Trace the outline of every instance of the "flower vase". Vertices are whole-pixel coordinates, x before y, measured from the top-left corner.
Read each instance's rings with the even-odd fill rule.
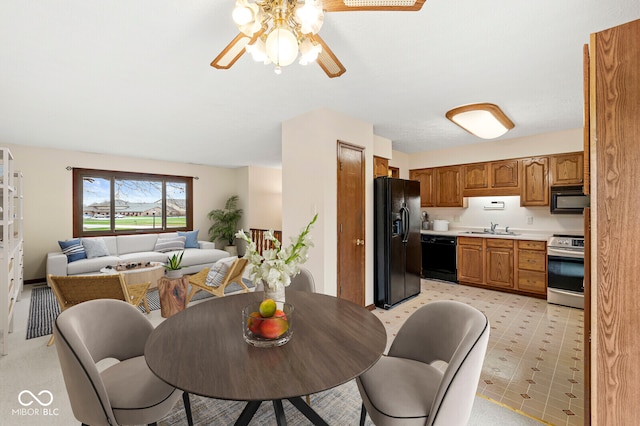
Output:
[[[271,286],[267,283],[264,287],[264,299],[272,299],[276,302],[278,309],[282,309],[285,302],[285,287],[281,285],[275,285]]]

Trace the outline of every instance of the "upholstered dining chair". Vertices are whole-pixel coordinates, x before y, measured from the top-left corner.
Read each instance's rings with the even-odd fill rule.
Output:
[[[56,348],[65,384],[74,416],[84,425],[101,426],[111,425],[154,424],[168,414],[182,395],[189,425],[193,425],[188,394],[167,384],[155,376],[145,363],[144,346],[154,327],[136,307],[123,301],[108,299],[99,299],[85,302],[69,308],[62,312],[55,321],[53,333],[56,338]],[[100,372],[97,362],[116,359]]]
[[[287,290],[300,291],[314,292],[316,291],[314,278],[313,277],[309,270],[303,267],[300,267],[300,272],[291,279],[291,283],[287,288]],[[256,285],[255,291],[264,291],[264,284],[261,282]]]
[[[136,297],[132,298],[125,280],[122,274],[110,274],[78,276],[56,276],[49,274],[47,276],[47,283],[51,288],[62,312],[70,307],[89,300],[100,299],[115,299],[132,302],[138,305],[140,301],[137,290],[135,291]],[[46,346],[51,346],[55,340],[53,334]],[[144,293],[149,286],[147,283]]]
[[[484,314],[472,306],[456,301],[434,301],[420,308],[409,317],[398,332],[387,355],[383,355],[373,367],[356,379],[363,402],[360,425],[364,425],[367,413],[377,426],[395,425],[448,426],[467,425],[470,416],[489,338],[489,321]]]

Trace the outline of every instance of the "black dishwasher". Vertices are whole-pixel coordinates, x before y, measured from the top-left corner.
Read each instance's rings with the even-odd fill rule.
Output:
[[[437,235],[421,234],[422,252],[422,278],[434,279],[457,283],[457,237],[453,236]]]

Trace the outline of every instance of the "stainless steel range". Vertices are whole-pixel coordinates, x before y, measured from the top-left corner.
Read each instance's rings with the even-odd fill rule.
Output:
[[[583,309],[584,307],[584,237],[573,235],[554,235],[547,241],[548,275],[548,280],[547,301],[551,303]]]

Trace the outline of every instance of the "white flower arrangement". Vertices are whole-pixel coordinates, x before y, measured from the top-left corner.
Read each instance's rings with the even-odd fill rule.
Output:
[[[309,248],[313,246],[310,233],[310,229],[317,219],[317,213],[311,221],[300,233],[296,239],[290,238],[291,244],[283,249],[280,242],[274,237],[272,229],[265,233],[265,239],[271,241],[273,248],[264,250],[262,255],[258,254],[256,245],[243,230],[237,232],[236,237],[247,242],[248,246],[244,256],[250,264],[249,274],[251,280],[255,283],[262,281],[272,290],[283,288],[290,285],[292,277],[298,274],[300,270],[300,265],[307,261]]]

